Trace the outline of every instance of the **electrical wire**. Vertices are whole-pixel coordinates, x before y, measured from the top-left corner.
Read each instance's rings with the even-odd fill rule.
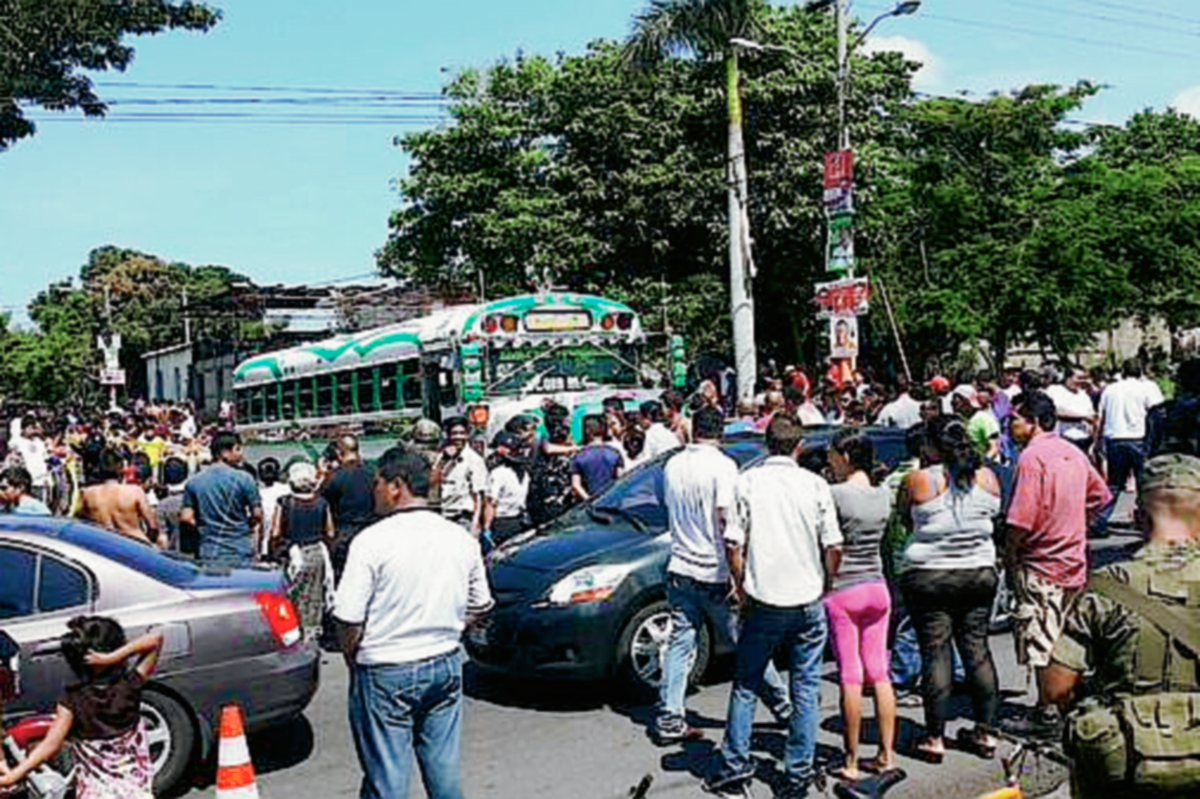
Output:
[[[1185,36],[1194,37],[1200,36],[1200,32],[1180,28],[1178,25],[1173,26],[1120,18],[1060,8],[1052,8],[1041,4],[1016,0],[1001,0],[1004,4],[1017,8],[1064,16],[1074,19],[1086,19],[1128,27],[1133,27]]]
[[[991,31],[1004,31],[1029,36],[1101,47],[1111,50],[1119,50],[1149,54],[1161,57],[1179,58],[1194,61],[1200,58],[1200,54],[1168,50],[1151,47],[1144,47],[1125,43],[1057,33],[994,22],[985,22],[942,15],[925,13],[924,17],[931,20],[938,21]]]
[[[1142,15],[1192,24],[1200,26],[1200,19],[1185,17],[1143,6],[1131,6],[1105,0],[1090,0],[1090,5],[1107,8],[1137,15]]]

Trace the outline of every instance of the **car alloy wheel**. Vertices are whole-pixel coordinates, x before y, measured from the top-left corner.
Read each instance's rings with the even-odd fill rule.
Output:
[[[639,681],[649,686],[658,686],[663,678],[662,668],[665,661],[671,633],[671,617],[669,611],[662,611],[649,616],[637,627],[630,642],[629,659],[634,672]]]
[[[663,679],[663,669],[672,628],[670,608],[666,601],[657,599],[634,613],[623,629],[616,648],[617,672],[636,693],[647,696],[657,691]],[[695,682],[703,675],[709,660],[711,643],[707,627],[703,626],[697,631],[696,644],[696,655],[689,678],[690,682]]]
[[[148,690],[143,693],[140,714],[144,724],[154,777],[154,793],[159,796],[169,794],[183,780],[191,766],[197,739],[194,723],[186,708],[170,696],[155,690]]]

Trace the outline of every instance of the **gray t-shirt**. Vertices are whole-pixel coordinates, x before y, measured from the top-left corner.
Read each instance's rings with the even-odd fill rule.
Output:
[[[181,507],[195,510],[199,539],[199,560],[210,563],[228,563],[234,565],[250,565],[255,555],[251,523],[253,510],[262,506],[256,482],[247,472],[235,469],[223,463],[217,463],[191,478],[186,485]]]
[[[894,493],[885,487],[871,487],[842,483],[831,486],[843,539],[841,566],[831,585],[831,590],[837,591],[867,582],[884,579],[881,551],[881,543],[892,509]]]

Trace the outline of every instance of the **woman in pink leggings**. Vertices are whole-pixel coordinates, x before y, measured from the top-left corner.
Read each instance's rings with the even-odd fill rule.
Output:
[[[864,682],[873,687],[880,732],[880,749],[870,770],[885,771],[895,768],[896,700],[889,676],[888,629],[890,613],[890,594],[883,575],[881,541],[892,509],[893,497],[889,489],[872,485],[870,475],[874,465],[874,448],[867,439],[847,429],[836,436],[830,447],[829,463],[839,483],[832,488],[844,540],[841,564],[824,601],[829,619],[834,650],[840,674],[846,762],[839,776],[850,781],[860,779],[859,743]]]

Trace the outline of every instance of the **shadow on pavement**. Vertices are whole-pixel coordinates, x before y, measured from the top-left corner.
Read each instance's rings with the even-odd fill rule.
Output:
[[[594,710],[605,707],[609,702],[611,689],[603,684],[575,682],[553,682],[544,680],[526,681],[481,671],[472,663],[467,663],[464,668],[464,691],[469,697],[501,706],[544,711],[575,712]]]

